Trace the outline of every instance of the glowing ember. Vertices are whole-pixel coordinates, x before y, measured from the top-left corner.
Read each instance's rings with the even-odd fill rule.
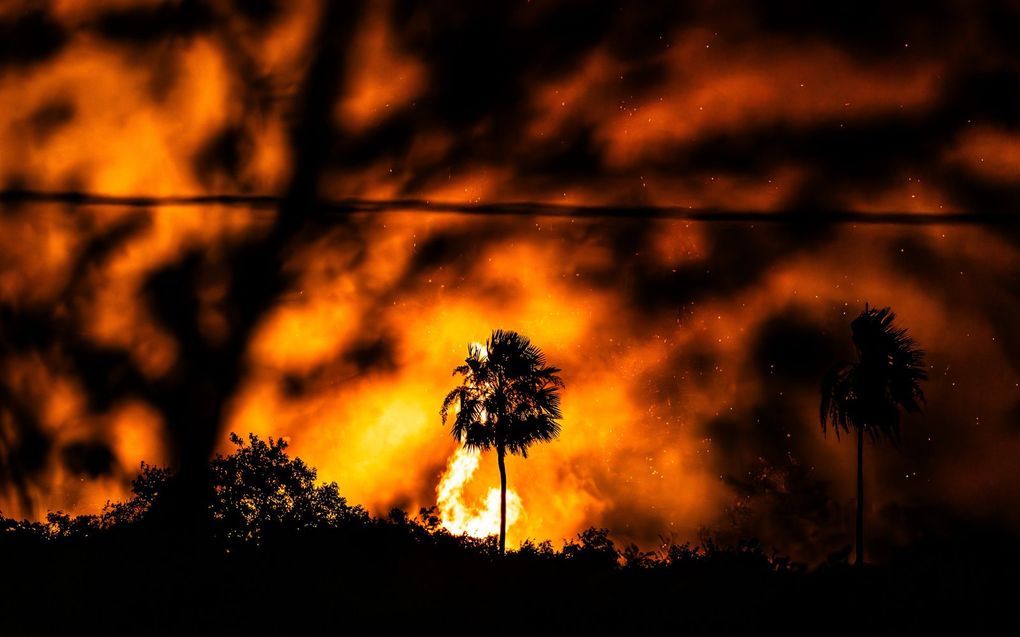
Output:
[[[465,503],[464,492],[465,487],[479,467],[480,453],[459,447],[451,458],[436,490],[438,506],[443,525],[450,532],[457,535],[465,534],[474,537],[484,537],[498,534],[500,522],[500,488],[490,488],[484,499],[474,507]],[[507,493],[507,527],[508,531],[523,511],[521,499],[516,492],[508,488]]]

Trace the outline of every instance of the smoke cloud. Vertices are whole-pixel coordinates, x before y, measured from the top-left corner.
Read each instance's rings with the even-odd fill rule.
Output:
[[[879,554],[922,534],[978,520],[1016,530],[1020,336],[1017,222],[1020,80],[1010,3],[837,4],[696,2],[665,9],[600,2],[469,3],[169,2],[54,2],[6,2],[0,13],[0,495],[4,513],[40,517],[50,508],[89,513],[123,494],[140,461],[187,466],[225,448],[228,430],[289,437],[291,449],[373,512],[431,505],[455,444],[440,425],[438,407],[468,346],[498,327],[526,333],[564,373],[563,436],[507,466],[523,509],[508,538],[565,538],[590,525],[608,526],[618,539],[653,547],[664,537],[755,535],[800,559],[817,560],[848,543],[853,521],[854,449],[818,428],[819,380],[827,366],[853,356],[848,323],[865,305],[891,306],[928,354],[927,409],[905,419],[903,448],[866,447],[866,473],[873,552]],[[585,213],[586,206],[711,210],[712,221]],[[462,496],[478,503],[498,480],[494,459],[485,456]],[[266,196],[243,204],[159,205],[159,197]],[[450,209],[477,203],[517,204],[517,214],[456,214]],[[937,215],[928,225],[868,223],[885,213]],[[148,198],[134,206],[101,205],[76,193]],[[376,212],[337,212],[349,200],[383,200]],[[559,217],[529,214],[530,203],[566,206]],[[782,215],[782,221],[727,218],[747,211]],[[431,202],[429,211],[400,207],[407,200]],[[27,193],[65,193],[41,202]]]

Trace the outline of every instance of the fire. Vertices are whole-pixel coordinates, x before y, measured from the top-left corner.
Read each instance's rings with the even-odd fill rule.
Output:
[[[1020,440],[1013,432],[1018,397],[1015,376],[1015,237],[994,227],[838,226],[800,240],[783,229],[659,219],[468,215],[402,210],[400,200],[620,204],[781,211],[829,175],[811,161],[810,132],[924,116],[950,94],[941,58],[890,64],[867,63],[819,41],[792,48],[777,40],[733,37],[723,46],[705,46],[717,31],[710,15],[666,34],[674,43],[643,61],[621,51],[613,34],[553,66],[509,78],[520,97],[487,114],[483,95],[453,111],[443,59],[428,54],[446,36],[444,16],[378,1],[355,18],[331,115],[340,136],[317,187],[328,198],[397,199],[390,210],[341,216],[294,241],[280,267],[294,284],[256,322],[245,351],[244,373],[222,416],[220,452],[231,452],[226,431],[293,438],[292,451],[375,515],[437,503],[449,531],[483,536],[499,530],[496,459],[452,448],[437,411],[470,339],[501,325],[528,335],[564,372],[563,435],[511,469],[508,515],[512,538],[567,538],[591,525],[610,527],[619,539],[652,547],[662,533],[693,540],[705,525],[729,524],[734,491],[725,477],[742,475],[762,451],[760,417],[782,408],[790,443],[837,503],[852,494],[850,453],[816,432],[817,389],[806,368],[797,372],[797,393],[782,392],[759,355],[763,326],[793,314],[844,343],[843,311],[888,298],[922,343],[938,343],[946,387],[931,391],[931,411],[957,423],[972,418],[971,404],[1001,425],[970,428],[970,453],[936,457],[947,505],[966,510],[988,482],[1009,474]],[[188,261],[196,265],[193,330],[214,345],[230,330],[232,257],[271,229],[274,211],[240,206],[154,206],[146,210],[100,206],[0,203],[0,317],[25,316],[25,332],[0,329],[0,388],[25,403],[18,421],[8,405],[0,405],[0,479],[10,450],[27,450],[32,506],[20,504],[9,484],[0,482],[0,507],[6,515],[41,517],[49,509],[95,514],[106,500],[123,498],[140,461],[167,463],[175,421],[137,389],[150,383],[157,398],[178,361],[190,354],[174,318],[155,308],[147,289],[154,275]],[[281,2],[274,18],[259,25],[215,2],[216,23],[184,37],[128,45],[93,28],[112,7],[149,6],[149,0],[0,2],[0,22],[29,5],[44,5],[68,36],[53,56],[23,64],[0,62],[0,185],[10,187],[148,196],[285,193],[295,168],[289,133],[301,107],[323,1]],[[885,178],[834,191],[832,201],[851,210],[962,210],[966,201],[944,194],[935,175],[981,175],[992,189],[1011,185],[1020,163],[1020,136],[993,120],[945,136],[932,169],[908,162]],[[786,130],[804,154],[725,169],[725,156],[744,153],[743,136],[782,139]],[[82,441],[101,441],[116,457],[108,476],[83,476],[65,467],[63,448]],[[92,362],[120,357],[115,375],[89,373]],[[720,139],[728,140],[702,169],[696,159]]]
[[[477,351],[479,359],[486,359],[488,356],[488,351],[484,343],[477,342],[472,342],[470,348],[471,351],[473,352]]]
[[[460,447],[451,458],[436,489],[437,501],[443,525],[450,532],[457,535],[465,534],[474,537],[484,537],[498,534],[500,523],[500,488],[490,488],[484,498],[472,505],[465,502],[465,488],[478,468],[480,461],[480,452]],[[520,496],[514,491],[508,488],[506,522],[508,531],[524,512]]]

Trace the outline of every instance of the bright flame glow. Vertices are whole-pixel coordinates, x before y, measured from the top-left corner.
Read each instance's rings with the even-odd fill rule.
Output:
[[[483,360],[488,358],[488,351],[486,346],[482,343],[478,342],[472,342],[470,347],[470,351],[478,353],[478,358]]]
[[[927,497],[960,510],[1002,506],[985,487],[1015,472],[1018,390],[1012,332],[1017,242],[994,226],[833,227],[821,241],[799,240],[760,227],[748,232],[685,220],[485,217],[447,214],[436,210],[352,215],[329,231],[308,234],[280,265],[295,282],[262,317],[250,338],[243,375],[224,415],[219,452],[232,452],[226,431],[292,437],[292,450],[375,515],[441,502],[449,530],[484,535],[499,528],[496,462],[453,451],[437,411],[468,340],[500,326],[526,334],[564,371],[563,434],[524,462],[527,480],[511,469],[510,538],[566,538],[591,525],[611,527],[618,540],[653,548],[663,534],[694,541],[702,528],[731,524],[735,490],[727,480],[757,466],[762,415],[781,407],[791,451],[838,503],[853,499],[854,455],[816,430],[817,388],[803,367],[791,381],[763,372],[762,334],[798,315],[845,347],[847,319],[866,301],[891,302],[918,342],[937,344],[927,419],[972,423],[965,447],[930,445],[933,492],[886,483],[870,492],[889,501]],[[621,52],[610,36],[560,64],[520,75],[520,106],[465,127],[446,110],[443,57],[429,54],[430,13],[372,2],[353,26],[332,115],[351,161],[330,162],[317,184],[323,197],[413,198],[455,202],[639,203],[744,210],[783,211],[824,175],[803,154],[731,171],[724,164],[677,170],[705,144],[727,138],[720,159],[766,130],[808,135],[817,128],[861,127],[938,107],[953,69],[941,56],[880,64],[823,41],[737,37],[706,47],[718,30],[711,15],[670,29],[673,43],[644,60]],[[164,465],[176,423],[133,389],[145,380],[158,389],[189,351],[148,299],[152,275],[195,255],[196,328],[213,345],[231,336],[233,253],[272,228],[273,211],[235,206],[165,206],[146,211],[55,204],[0,205],[0,302],[3,312],[53,318],[55,324],[27,334],[53,334],[53,344],[0,333],[0,383],[20,400],[48,446],[34,445],[0,404],[0,470],[10,450],[31,449],[30,504],[23,507],[7,484],[0,484],[0,507],[6,515],[40,518],[48,509],[96,514],[107,499],[123,499],[140,461]],[[0,69],[0,183],[34,188],[148,196],[286,192],[296,158],[289,137],[325,4],[319,0],[292,0],[260,26],[214,2],[218,27],[146,46],[126,46],[92,29],[111,8],[152,5],[150,0],[0,2],[4,22],[23,4],[47,5],[69,38],[51,57]],[[832,205],[857,211],[964,210],[965,203],[933,177],[956,171],[1009,187],[1020,168],[1020,135],[991,119],[946,138],[932,170],[908,161],[874,184],[833,186]],[[91,477],[66,468],[62,451],[75,442],[102,442],[116,457],[109,475]],[[116,354],[139,372],[86,382],[73,352]],[[761,540],[792,541],[781,523],[757,511]],[[552,148],[584,139],[594,171]],[[520,166],[524,157],[554,158],[562,174]],[[801,543],[808,552],[836,549],[809,533]],[[96,386],[119,390],[110,405],[89,396]],[[498,131],[509,115],[520,126],[517,136]]]
[[[436,489],[438,506],[443,525],[447,530],[456,535],[466,535],[474,537],[485,537],[499,533],[500,517],[500,488],[490,488],[484,499],[472,506],[465,502],[465,487],[479,467],[481,453],[460,447],[449,460],[447,467]],[[522,500],[516,492],[507,488],[507,532],[523,513]]]

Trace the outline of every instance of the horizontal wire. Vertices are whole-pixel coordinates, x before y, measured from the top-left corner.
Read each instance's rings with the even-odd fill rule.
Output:
[[[914,212],[901,211],[869,212],[835,209],[789,210],[774,211],[650,205],[579,205],[524,201],[516,202],[452,202],[418,198],[390,199],[347,198],[343,199],[316,199],[311,204],[323,215],[340,215],[409,211],[479,215],[504,215],[589,218],[656,218],[714,222],[738,222],[804,224],[892,224],[903,225],[1020,224],[1020,215],[1013,212]],[[78,191],[46,191],[19,189],[0,190],[0,203],[14,204],[33,203],[62,203],[81,206],[108,206],[146,208],[173,206],[218,206],[264,208],[277,208],[288,200],[284,197],[271,195],[229,194],[174,196],[111,195]]]

